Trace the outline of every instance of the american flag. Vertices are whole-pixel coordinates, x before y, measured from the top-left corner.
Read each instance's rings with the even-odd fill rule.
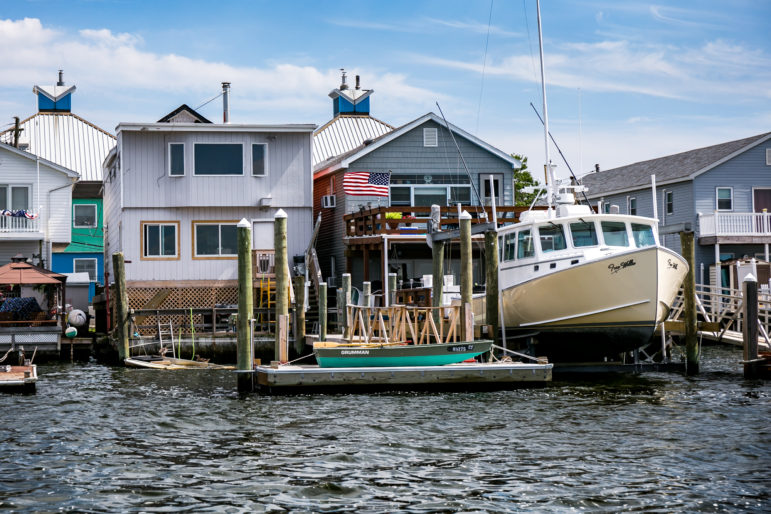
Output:
[[[349,195],[360,196],[389,196],[389,191],[390,173],[354,172],[345,172],[343,182],[344,192]]]

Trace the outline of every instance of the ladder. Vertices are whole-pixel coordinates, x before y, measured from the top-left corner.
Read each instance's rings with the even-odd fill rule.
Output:
[[[174,334],[173,325],[171,321],[168,324],[168,329],[164,330],[161,324],[160,319],[158,319],[157,323],[159,346],[159,352],[162,356],[168,351],[166,347],[166,343],[164,341],[164,335],[168,336],[169,338],[172,355],[173,358],[176,358],[176,354],[174,344]]]

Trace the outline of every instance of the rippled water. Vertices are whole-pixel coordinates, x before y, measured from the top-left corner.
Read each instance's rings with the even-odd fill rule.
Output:
[[[700,376],[691,379],[675,374],[650,374],[591,382],[556,382],[544,388],[482,393],[441,393],[266,397],[254,395],[238,398],[233,373],[213,371],[163,372],[106,367],[98,364],[41,366],[37,395],[0,395],[0,509],[24,511],[352,511],[392,512],[477,511],[759,511],[770,509],[769,466],[771,459],[771,388],[768,383],[742,379],[738,349],[706,348]]]

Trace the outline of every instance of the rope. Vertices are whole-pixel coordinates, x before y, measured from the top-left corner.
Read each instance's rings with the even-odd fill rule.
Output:
[[[493,344],[492,347],[503,351],[520,357],[529,359],[537,362],[539,360],[535,357],[533,357],[522,353],[516,352],[500,346]]]
[[[289,365],[296,362],[307,358],[314,355],[315,354],[311,353],[293,360],[286,363],[283,365]]]
[[[10,353],[13,349],[13,347],[10,347],[6,353],[1,359],[0,357],[0,363],[4,362]]]

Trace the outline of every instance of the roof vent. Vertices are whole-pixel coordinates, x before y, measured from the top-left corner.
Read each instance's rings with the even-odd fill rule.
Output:
[[[595,172],[598,173],[600,172],[600,166],[597,162],[597,164],[595,164]]]
[[[61,70],[58,70],[58,81],[56,85],[59,86],[63,86],[65,85],[63,79],[63,70],[59,69]]]
[[[342,75],[341,84],[339,88],[341,90],[346,90],[348,89],[348,85],[346,83],[346,74],[345,70],[341,68],[340,70]]]
[[[363,141],[363,145],[366,146],[367,146],[373,143],[373,139],[366,139]]]

